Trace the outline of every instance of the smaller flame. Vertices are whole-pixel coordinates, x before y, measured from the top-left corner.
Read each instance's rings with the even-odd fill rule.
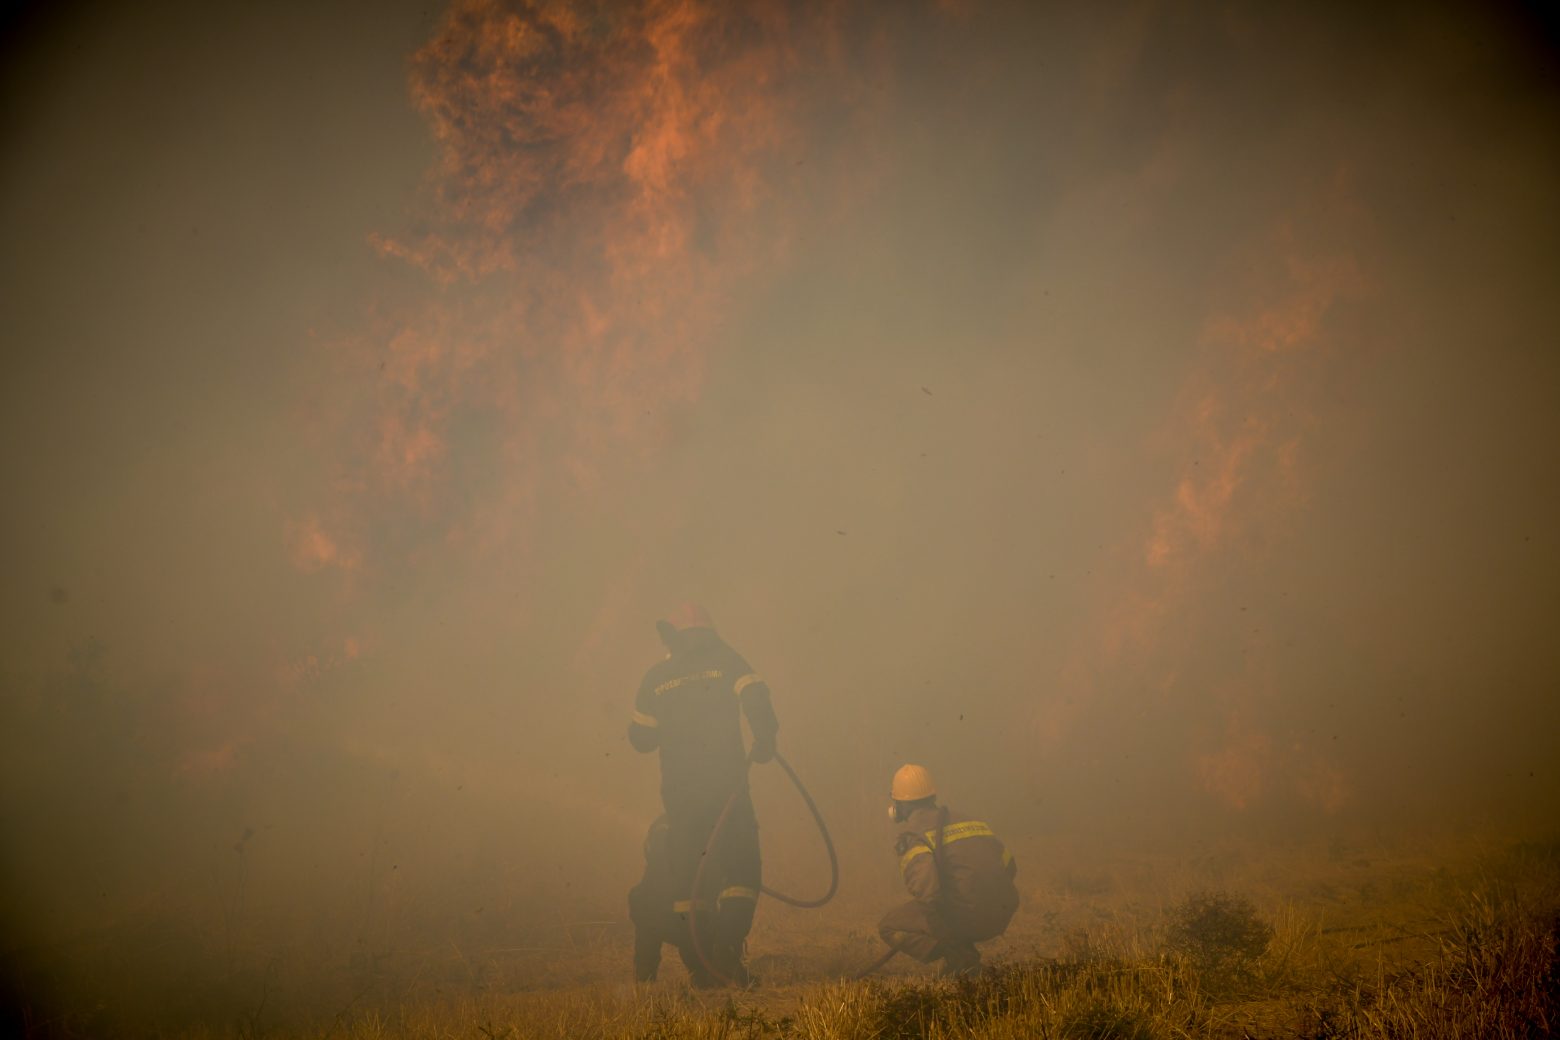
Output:
[[[1197,758],[1197,772],[1205,790],[1236,810],[1248,808],[1263,796],[1265,775],[1272,760],[1271,741],[1263,734],[1247,728],[1236,719],[1232,719],[1225,746],[1216,752]]]
[[[312,515],[293,525],[290,532],[290,546],[292,562],[297,569],[304,573],[314,573],[330,567],[351,571],[358,566],[358,559],[355,554],[342,549],[335,538],[326,532],[317,516]]]

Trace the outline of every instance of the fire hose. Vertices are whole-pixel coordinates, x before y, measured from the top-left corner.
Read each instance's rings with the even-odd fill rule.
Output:
[[[718,980],[729,985],[736,982],[713,964],[703,947],[698,926],[698,895],[702,888],[704,870],[733,809],[746,789],[746,772],[742,781],[736,786],[727,800],[705,844],[693,881],[689,914],[689,927],[693,948],[698,959],[708,972]],[[815,909],[826,905],[837,892],[839,880],[839,863],[829,830],[811,795],[787,760],[777,752],[774,758],[803,799],[819,831],[829,860],[831,877],[828,889],[822,897],[810,900],[794,897],[766,886],[759,888],[762,893],[794,907],[805,909]],[[750,755],[746,766],[751,767],[752,760]]]
[[[810,793],[790,764],[777,751],[775,759],[803,799],[819,831],[829,859],[831,875],[829,887],[823,896],[812,900],[801,899],[761,885],[761,892],[792,906],[803,909],[820,908],[830,902],[837,892],[840,874],[837,854],[828,828]],[[698,926],[698,894],[701,890],[704,871],[732,810],[746,788],[745,782],[737,785],[728,798],[705,844],[695,874],[689,912],[689,929],[694,952],[706,971],[723,984],[732,985],[737,983],[713,964],[703,947]],[[863,979],[880,969],[901,952],[897,947],[890,946],[886,952],[871,964],[849,976],[853,982]],[[750,756],[746,766],[751,767],[752,761]]]

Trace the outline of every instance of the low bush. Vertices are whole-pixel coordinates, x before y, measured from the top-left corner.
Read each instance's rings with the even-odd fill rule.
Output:
[[[1224,893],[1197,893],[1172,909],[1166,940],[1167,947],[1174,954],[1185,958],[1199,974],[1205,988],[1215,992],[1237,989],[1253,980],[1257,963],[1266,951],[1273,937],[1273,927],[1259,916],[1254,906],[1246,899]]]

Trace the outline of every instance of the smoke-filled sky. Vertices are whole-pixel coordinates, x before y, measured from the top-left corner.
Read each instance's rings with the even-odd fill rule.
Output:
[[[0,117],[0,411],[4,448],[4,919],[31,936],[137,914],[179,916],[239,852],[255,895],[313,921],[347,891],[436,916],[449,889],[616,902],[637,873],[638,837],[657,809],[655,760],[634,755],[622,736],[638,676],[660,655],[653,620],[692,597],[772,684],[786,753],[842,830],[876,826],[890,771],[910,758],[1018,835],[1087,828],[1492,817],[1553,822],[1560,783],[1560,84],[1554,20],[1525,6],[1120,5],[453,2],[313,5],[112,4],[9,16]],[[807,823],[773,786],[764,831],[772,859]]]

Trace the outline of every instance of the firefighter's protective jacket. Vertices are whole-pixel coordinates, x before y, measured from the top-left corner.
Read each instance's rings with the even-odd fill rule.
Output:
[[[713,629],[699,628],[679,632],[670,657],[648,669],[640,685],[628,731],[631,744],[642,753],[660,749],[663,803],[669,807],[712,794],[723,800],[745,777],[746,756],[741,730],[741,716],[745,713],[754,739],[755,756],[761,759],[772,755],[778,726],[766,682]]]
[[[905,885],[914,900],[934,908],[950,922],[986,933],[988,923],[1002,930],[1017,908],[1016,864],[1011,854],[986,823],[953,810],[934,806],[918,808],[911,814],[895,840]]]

